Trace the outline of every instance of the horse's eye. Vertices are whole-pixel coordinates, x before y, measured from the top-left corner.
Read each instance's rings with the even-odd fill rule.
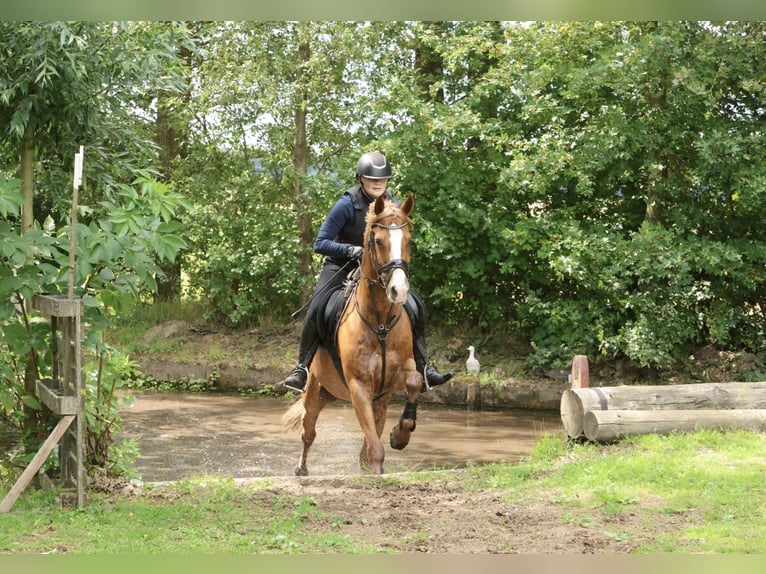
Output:
[[[375,240],[375,242],[376,246],[382,248],[384,245],[384,243],[382,239],[376,237]]]

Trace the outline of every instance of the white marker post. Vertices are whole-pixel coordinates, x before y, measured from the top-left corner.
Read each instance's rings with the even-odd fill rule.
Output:
[[[76,243],[77,218],[78,198],[78,192],[82,182],[82,178],[84,151],[84,147],[80,145],[79,152],[75,154],[74,161],[73,191],[70,230],[70,269],[68,289],[68,296],[71,300],[74,295],[73,291],[74,287],[75,265]]]

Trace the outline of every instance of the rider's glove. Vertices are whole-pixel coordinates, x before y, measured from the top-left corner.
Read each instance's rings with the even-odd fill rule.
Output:
[[[351,260],[357,260],[361,258],[363,251],[363,247],[350,245],[347,250],[347,257]]]

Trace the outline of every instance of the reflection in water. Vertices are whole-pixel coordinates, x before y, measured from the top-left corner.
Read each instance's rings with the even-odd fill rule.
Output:
[[[279,419],[291,403],[283,398],[262,398],[215,394],[137,393],[134,407],[122,411],[124,430],[122,437],[137,440],[141,454],[135,466],[145,482],[176,480],[193,476],[210,475],[243,478],[291,475],[301,453],[299,432],[283,432]],[[400,452],[388,446],[388,433],[398,420],[404,405],[397,403],[390,406],[382,437],[386,451],[385,469],[388,473],[410,470],[464,467],[471,464],[503,461],[512,462],[527,454],[534,443],[543,435],[564,434],[558,413],[530,411],[479,411],[447,408],[421,404],[418,411],[417,427],[408,446]],[[317,437],[309,454],[308,464],[310,475],[359,474],[358,456],[362,441],[360,428],[350,404],[339,401],[323,409],[317,424]]]

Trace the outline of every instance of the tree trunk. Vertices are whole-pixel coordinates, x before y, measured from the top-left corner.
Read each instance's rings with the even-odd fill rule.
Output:
[[[159,163],[158,170],[163,181],[171,181],[174,169],[179,161],[187,157],[189,144],[189,123],[185,117],[191,98],[191,88],[187,82],[186,90],[181,96],[182,102],[180,109],[173,101],[173,94],[165,93],[158,94],[157,103],[157,114],[155,122],[156,140],[159,147]],[[157,286],[157,298],[162,301],[168,301],[179,298],[181,293],[181,257],[171,262],[161,262],[160,266],[165,276],[158,277]],[[193,53],[182,44],[179,48],[179,59],[191,70]]]
[[[424,100],[439,103],[444,103],[444,89],[439,87],[433,93],[430,88],[435,85],[440,86],[444,78],[444,65],[442,57],[435,50],[428,46],[417,40],[414,50],[415,54],[415,85],[419,90]],[[439,21],[426,23],[424,25],[432,29],[437,36],[449,25]]]
[[[584,417],[584,431],[586,439],[597,442],[612,442],[628,435],[655,434],[667,434],[671,432],[691,432],[702,429],[730,430],[737,429],[756,431],[766,431],[766,409],[703,409],[701,410],[654,410],[632,411],[625,410],[605,411],[589,411]]]
[[[22,207],[20,232],[22,235],[33,229],[34,225],[34,151],[33,128],[30,121],[25,130],[25,134],[21,142],[19,175],[21,180],[21,186],[23,202]],[[29,432],[30,436],[27,449],[35,449],[37,444],[36,435],[40,433],[42,424],[41,413],[24,403],[23,408],[25,416],[23,423],[24,430]],[[35,396],[38,375],[36,351],[31,349],[27,355],[24,377],[24,393],[29,396]],[[27,312],[27,305],[25,304],[21,312]]]
[[[307,70],[311,54],[309,41],[310,23],[299,23],[298,33],[299,37],[298,56],[300,61],[296,80],[298,97],[295,107],[294,116],[294,125],[295,129],[292,156],[294,174],[293,179],[293,190],[297,212],[297,224],[299,235],[299,259],[298,270],[299,276],[305,279],[301,293],[301,303],[306,302],[310,296],[313,289],[309,280],[312,274],[313,233],[311,221],[310,204],[310,199],[303,186],[303,180],[308,171],[307,112],[306,114],[307,102],[306,85],[308,81]]]
[[[21,233],[22,235],[33,228],[34,222],[34,215],[33,211],[34,203],[34,152],[33,137],[31,125],[28,125],[21,143],[19,176],[21,180],[21,186],[23,202],[21,216]]]
[[[584,432],[584,420],[589,411],[621,411],[717,409],[747,408],[752,409],[766,409],[766,382],[743,383],[739,382],[647,386],[623,386],[568,389],[562,394],[560,408],[562,423],[569,437],[575,438],[582,436]]]

